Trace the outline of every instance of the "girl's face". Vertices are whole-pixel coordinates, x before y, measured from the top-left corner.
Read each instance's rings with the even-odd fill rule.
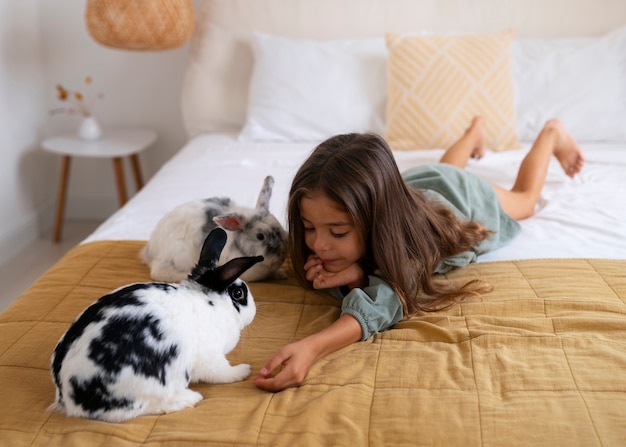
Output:
[[[341,271],[350,265],[360,260],[365,254],[365,247],[351,217],[334,202],[321,193],[316,193],[312,195],[303,197],[300,201],[300,213],[304,229],[305,241],[306,246],[322,261],[325,270],[334,273]]]

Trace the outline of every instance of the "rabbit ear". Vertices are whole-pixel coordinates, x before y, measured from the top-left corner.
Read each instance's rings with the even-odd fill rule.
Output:
[[[191,280],[203,284],[213,290],[223,290],[228,286],[244,272],[257,263],[263,261],[263,256],[243,257],[233,259],[221,266],[217,267],[221,253],[226,243],[227,237],[225,230],[221,228],[217,227],[210,232],[203,245],[198,263],[187,278]]]
[[[238,231],[240,232],[244,230],[247,220],[245,216],[241,214],[237,213],[230,213],[213,217],[213,221],[218,225],[224,229],[232,231]]]
[[[267,176],[264,180],[263,186],[258,197],[256,206],[256,210],[265,212],[269,213],[269,204],[271,196],[274,183],[274,180],[272,176]]]
[[[257,263],[263,261],[263,256],[254,256],[252,257],[243,257],[232,259],[217,269],[216,274],[219,282],[223,289],[229,285],[250,268]]]
[[[218,263],[222,251],[227,241],[227,236],[225,230],[219,227],[212,230],[206,238],[203,244],[198,265],[208,266],[214,268]]]

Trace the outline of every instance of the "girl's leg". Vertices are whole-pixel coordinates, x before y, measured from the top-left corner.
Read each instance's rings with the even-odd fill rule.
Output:
[[[485,119],[480,116],[474,117],[469,127],[461,138],[454,143],[450,148],[448,148],[441,158],[439,162],[450,164],[461,168],[465,167],[469,158],[481,158],[484,154],[484,143]]]
[[[534,212],[535,206],[546,179],[549,164],[552,154],[558,159],[564,171],[568,176],[573,177],[582,169],[584,162],[584,157],[581,149],[568,132],[560,121],[555,118],[547,121],[528,153],[521,163],[515,183],[510,191],[494,185],[502,207],[512,218],[519,220],[532,216]]]

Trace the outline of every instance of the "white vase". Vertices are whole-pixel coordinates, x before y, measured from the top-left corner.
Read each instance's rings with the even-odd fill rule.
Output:
[[[100,138],[102,133],[98,121],[92,116],[88,116],[83,118],[78,129],[78,136],[82,139],[88,141],[92,141],[96,140]]]

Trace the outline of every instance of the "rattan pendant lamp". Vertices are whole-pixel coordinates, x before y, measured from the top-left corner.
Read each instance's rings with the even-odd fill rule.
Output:
[[[101,44],[109,47],[132,50],[162,50],[174,48],[182,45],[190,38],[194,28],[194,21],[193,0],[87,0],[85,16],[86,26],[92,38]]]

